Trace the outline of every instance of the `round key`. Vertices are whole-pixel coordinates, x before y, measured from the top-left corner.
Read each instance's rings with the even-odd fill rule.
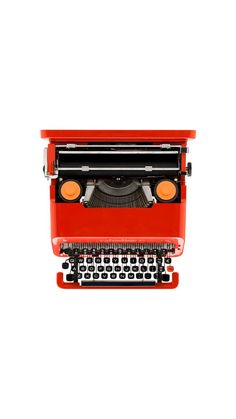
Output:
[[[149,273],[145,273],[145,279],[151,279],[151,274]]]
[[[165,258],[165,262],[166,264],[170,264],[171,262],[171,258]]]
[[[166,269],[162,266],[158,266],[158,271],[160,272],[162,272]]]
[[[99,264],[101,263],[101,258],[100,257],[96,257],[95,260],[96,263]]]
[[[120,260],[116,257],[113,257],[112,259],[112,263],[118,263],[119,261]]]
[[[120,273],[119,276],[120,279],[125,279],[126,277],[127,276],[123,273]]]
[[[140,264],[144,264],[145,262],[145,258],[139,258],[139,262]]]
[[[84,263],[84,258],[80,257],[78,259],[78,263],[80,264]]]
[[[88,269],[88,271],[92,272],[95,271],[95,267],[93,266],[89,266]]]
[[[129,279],[133,279],[134,277],[134,273],[128,273],[128,277]]]
[[[91,274],[87,272],[87,273],[84,274],[84,278],[86,279],[90,279],[91,275]]]
[[[100,272],[104,271],[104,266],[100,265],[99,265],[97,269],[98,269],[99,273]]]
[[[69,263],[67,262],[63,262],[62,265],[63,270],[64,269],[68,269],[69,267]]]
[[[147,259],[148,264],[149,263],[150,264],[154,263],[154,258],[150,257]]]
[[[174,270],[174,266],[170,265],[168,266],[167,267],[167,271],[169,272],[173,272]]]
[[[126,263],[128,262],[128,258],[126,257],[122,257],[121,260],[121,262],[125,264]]]
[[[141,272],[146,272],[147,270],[147,266],[144,265],[140,267]]]
[[[133,266],[132,269],[133,272],[137,272],[139,269],[139,267],[137,266]]]
[[[106,257],[104,259],[104,263],[107,263],[105,264],[110,263],[110,258]]]
[[[143,274],[139,272],[139,273],[136,274],[136,278],[139,279],[143,279]]]
[[[90,258],[86,258],[86,261],[88,264],[93,262],[93,258],[89,257]]]
[[[83,274],[82,276],[82,273],[78,273],[77,276],[77,278],[78,280],[82,278]]]
[[[130,270],[130,266],[124,266],[123,270],[126,272],[129,272]]]
[[[93,279],[98,279],[99,278],[99,274],[97,273],[93,273]]]
[[[75,258],[69,258],[69,262],[72,263],[74,263]]]
[[[69,281],[73,281],[74,279],[72,274],[67,274],[66,276],[66,280]]]
[[[106,268],[107,273],[108,272],[111,272],[112,270],[112,266],[108,265]]]
[[[149,267],[149,271],[151,272],[155,272],[156,270],[156,266],[153,265]]]
[[[123,255],[123,249],[122,248],[118,248],[117,251],[117,253],[121,255],[122,253]]]
[[[86,266],[82,265],[81,265],[79,269],[80,269],[81,273],[82,272],[86,271]]]
[[[77,266],[72,266],[71,269],[74,273],[75,272],[77,268],[75,267]]]
[[[162,258],[158,257],[156,260],[156,261],[158,264],[162,264]]]
[[[102,279],[107,279],[108,278],[108,274],[106,273],[102,273],[101,277],[102,275]]]
[[[120,272],[121,270],[121,266],[117,265],[117,267],[116,265],[114,269],[116,272]]]
[[[115,273],[111,273],[110,276],[111,279],[116,279],[117,278],[117,274]]]
[[[92,248],[91,250],[91,254],[94,255],[98,254],[97,253],[97,249],[96,248]]]
[[[137,259],[132,257],[130,259],[130,263],[133,264],[137,263]]]

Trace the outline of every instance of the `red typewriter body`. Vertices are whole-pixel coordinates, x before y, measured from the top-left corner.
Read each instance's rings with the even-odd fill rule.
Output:
[[[68,258],[62,265],[65,269],[70,269],[69,274],[57,273],[57,283],[62,288],[175,288],[178,284],[178,275],[171,264],[172,258],[182,255],[185,239],[186,195],[185,175],[191,175],[191,163],[186,164],[187,140],[195,137],[195,131],[126,131],[42,130],[41,137],[49,140],[44,157],[44,172],[46,177],[50,178],[51,238],[54,255]]]

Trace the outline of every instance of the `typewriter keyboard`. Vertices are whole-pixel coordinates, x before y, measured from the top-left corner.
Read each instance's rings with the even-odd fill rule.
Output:
[[[125,282],[125,285],[137,283],[139,285],[152,285],[158,282],[167,282],[171,279],[168,273],[168,267],[171,263],[171,257],[174,253],[174,249],[169,249],[165,248],[159,249],[121,249],[118,251],[112,248],[99,250],[95,249],[86,249],[80,250],[71,249],[69,258],[62,264],[62,268],[68,270],[66,277],[67,282],[81,283],[81,285],[100,285],[104,284],[121,285]]]

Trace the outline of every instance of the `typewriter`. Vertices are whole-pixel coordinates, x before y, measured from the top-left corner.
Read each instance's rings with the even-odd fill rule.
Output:
[[[44,151],[44,174],[50,181],[51,239],[54,254],[63,258],[62,268],[65,272],[57,272],[57,285],[62,288],[86,289],[97,288],[140,288],[157,289],[178,287],[179,274],[174,271],[172,260],[183,253],[185,238],[186,192],[186,176],[190,176],[192,171],[191,163],[185,161],[188,152],[187,141],[195,137],[195,131],[173,130],[41,130],[41,137],[49,141]]]

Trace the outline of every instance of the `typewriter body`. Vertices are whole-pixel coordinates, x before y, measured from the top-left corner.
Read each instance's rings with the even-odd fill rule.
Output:
[[[175,288],[178,284],[179,277],[172,264],[172,260],[183,253],[185,238],[186,195],[186,175],[191,175],[191,163],[186,164],[187,140],[195,137],[195,131],[149,131],[101,130],[97,131],[75,130],[42,130],[41,137],[50,141],[44,151],[44,175],[50,179],[51,238],[54,255],[66,258],[62,264],[65,274],[61,272],[57,273],[58,287],[83,289],[94,288]]]

